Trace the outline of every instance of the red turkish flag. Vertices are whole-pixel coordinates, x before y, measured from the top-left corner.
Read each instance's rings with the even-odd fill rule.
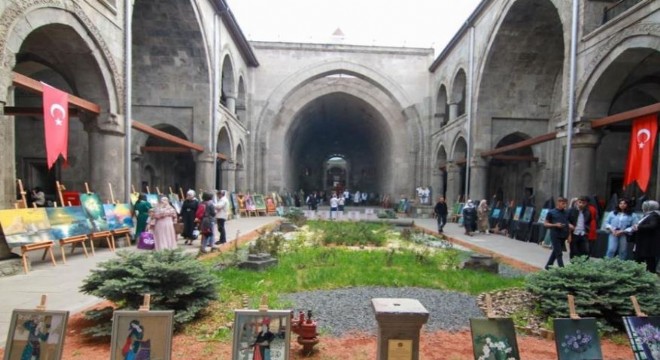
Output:
[[[48,168],[50,169],[57,160],[61,153],[66,163],[68,149],[68,130],[69,126],[68,115],[68,95],[67,93],[52,87],[42,82],[43,88],[43,102],[44,122],[45,138]]]
[[[654,147],[658,129],[657,114],[653,114],[640,117],[633,120],[629,150],[624,179],[624,187],[636,181],[641,190],[646,192],[651,175],[651,170],[654,152]]]

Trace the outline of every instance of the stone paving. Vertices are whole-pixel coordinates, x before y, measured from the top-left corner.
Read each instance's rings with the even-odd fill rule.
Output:
[[[96,255],[86,259],[79,248],[74,255],[67,255],[67,263],[63,264],[60,258],[59,249],[55,249],[56,258],[58,262],[57,266],[53,266],[48,259],[41,261],[41,251],[32,254],[32,269],[29,273],[0,278],[0,286],[2,293],[0,304],[0,347],[5,345],[12,309],[31,309],[37,307],[42,293],[48,296],[47,309],[68,310],[73,314],[98,303],[101,299],[82,294],[78,290],[83,280],[98,263],[117,256],[106,248],[97,248]],[[506,262],[520,263],[529,270],[542,269],[549,255],[549,250],[535,244],[527,243],[502,236],[481,234],[470,237],[463,234],[463,228],[457,224],[451,223],[445,227],[445,235],[462,247],[467,247],[480,252],[491,253]],[[228,221],[226,226],[228,241],[234,241],[238,231],[241,237],[282,219],[278,217],[251,217]],[[437,231],[435,219],[416,219],[414,221],[417,226],[433,232]],[[183,246],[183,240],[179,240],[180,246],[191,252],[197,252],[199,241],[195,242],[196,246]],[[117,251],[123,250],[123,241],[117,244]],[[127,251],[136,251],[134,246]],[[568,263],[568,255],[563,257]]]

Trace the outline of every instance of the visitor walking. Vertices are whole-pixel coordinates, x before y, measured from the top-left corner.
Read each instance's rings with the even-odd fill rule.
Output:
[[[657,201],[649,200],[642,203],[642,210],[644,214],[637,224],[633,225],[634,233],[634,257],[637,262],[645,263],[649,272],[656,273],[658,262],[660,255],[660,205]]]
[[[478,227],[478,231],[481,233],[489,234],[489,217],[490,209],[487,200],[483,199],[480,203],[477,209]]]
[[[443,229],[447,222],[448,211],[444,196],[439,196],[436,203],[434,207],[434,215],[437,220],[438,232],[443,234]]]
[[[168,197],[162,196],[159,203],[154,210],[152,220],[152,224],[155,243],[155,250],[176,249],[177,245],[176,240],[176,234],[174,228],[174,223],[176,222],[177,214],[175,209],[170,205]]]
[[[134,214],[136,218],[136,227],[135,231],[134,240],[138,240],[141,233],[145,231],[147,226],[147,221],[149,218],[149,211],[152,207],[150,203],[146,199],[146,195],[142,192],[138,197],[138,199],[134,205]]]
[[[196,194],[194,190],[189,190],[186,194],[186,199],[183,201],[180,213],[181,218],[183,223],[183,227],[182,236],[185,240],[184,244],[188,245],[192,243],[197,237],[194,232],[195,228],[195,216],[197,209],[199,205],[199,201],[195,197]]]
[[[559,267],[564,267],[562,247],[564,242],[569,237],[569,229],[568,214],[566,210],[567,203],[567,199],[563,197],[559,197],[556,201],[555,208],[549,211],[545,220],[544,226],[549,229],[552,246],[552,252],[545,267],[546,271],[556,261]]]
[[[216,213],[213,201],[213,194],[205,192],[202,195],[202,203],[200,204],[196,213],[196,218],[200,225],[200,233],[202,237],[200,248],[200,253],[207,253],[211,248],[211,250],[215,249],[213,238],[213,229],[215,225],[215,219]]]
[[[333,192],[332,196],[330,200],[330,218],[334,220],[337,216],[338,207],[339,203],[339,199],[337,197],[336,193]]]
[[[228,211],[228,200],[224,189],[217,193],[221,196],[220,197],[215,205],[217,226],[219,235],[219,240],[214,243],[217,245],[226,243],[226,236],[225,223],[227,219]]]
[[[589,256],[588,243],[588,236],[591,226],[591,213],[588,207],[588,197],[582,196],[577,199],[574,206],[569,209],[568,213],[569,227],[570,231],[569,240],[569,258],[572,259],[577,256]]]
[[[476,229],[477,216],[476,209],[472,200],[467,200],[466,204],[462,212],[463,219],[463,223],[465,230],[465,234],[471,236]]]
[[[618,254],[619,259],[626,260],[628,257],[628,235],[632,233],[633,226],[636,222],[632,207],[630,205],[630,201],[626,199],[621,199],[618,204],[617,208],[605,219],[605,228],[610,233],[608,237],[608,246],[606,254],[606,258],[611,258]]]

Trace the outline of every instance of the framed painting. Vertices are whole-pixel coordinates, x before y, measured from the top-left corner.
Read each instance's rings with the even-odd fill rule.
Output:
[[[560,360],[603,359],[595,318],[582,318],[580,319],[553,319],[553,326],[555,333],[555,342],[558,358]]]
[[[98,194],[92,193],[87,193],[85,194],[80,194],[80,198],[83,210],[91,222],[93,232],[108,231],[109,228],[102,202]]]
[[[42,242],[52,241],[50,230],[51,226],[45,208],[27,208],[25,209],[16,209],[0,210],[0,223],[8,246],[13,247]]]
[[[173,328],[173,319],[174,311],[115,311],[113,314],[113,321],[110,360],[137,359],[150,359],[171,360]]]
[[[660,316],[653,316],[649,317],[623,317],[624,324],[627,332],[631,347],[635,360],[660,360]]]
[[[54,360],[61,359],[66,332],[67,321],[69,315],[69,311],[55,311],[23,310],[13,309],[5,350],[4,360],[40,359],[47,360]]]
[[[266,206],[263,195],[259,194],[256,194],[252,195],[252,200],[253,198],[255,209],[258,211],[266,211]]]
[[[513,216],[513,220],[516,221],[520,220],[520,218],[522,214],[522,206],[517,206],[515,209],[514,215]]]
[[[175,209],[177,213],[178,214],[182,213],[181,212],[182,203],[178,195],[174,193],[170,193],[168,196],[169,201],[170,203]]]
[[[470,318],[470,324],[473,347],[473,351],[475,360],[480,359],[496,360],[503,359],[514,359],[519,360],[520,358],[513,320],[510,318]]]
[[[50,232],[53,239],[63,239],[75,236],[91,234],[92,230],[91,222],[87,217],[83,210],[79,205],[74,207],[46,208],[48,218],[51,225]]]
[[[249,194],[244,197],[245,202],[245,206],[248,211],[256,211],[256,206],[251,195],[250,196]]]
[[[547,217],[547,215],[549,211],[549,209],[545,208],[543,210],[542,208],[538,219],[539,224],[540,223],[544,223]]]
[[[146,194],[146,200],[151,204],[152,208],[157,206],[159,202],[159,198],[158,194]]]
[[[234,214],[238,213],[239,207],[239,203],[237,194],[234,192],[232,192],[229,197],[230,201],[232,204],[232,209],[234,212]]]
[[[266,311],[252,310],[235,310],[234,328],[232,351],[232,360],[254,360],[261,359],[280,360],[289,359],[290,330],[291,314],[291,310],[270,310]]]
[[[523,213],[522,220],[524,222],[531,222],[534,214],[534,208],[530,206],[529,206],[527,207],[526,207]]]
[[[132,228],[134,225],[133,219],[131,211],[131,207],[127,204],[104,204],[103,206],[106,217],[108,224],[109,230],[114,230],[126,228]]]

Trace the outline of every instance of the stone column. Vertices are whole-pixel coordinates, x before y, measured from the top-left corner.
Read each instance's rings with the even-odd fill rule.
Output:
[[[134,187],[135,191],[142,192],[141,175],[142,165],[142,161],[143,155],[138,153],[132,153],[131,156],[132,161],[131,162],[131,184],[127,185],[130,187]]]
[[[236,95],[226,95],[226,106],[229,111],[231,114],[235,114],[236,112]]]
[[[439,169],[434,169],[432,175],[433,198],[430,199],[432,204],[434,204],[438,196],[443,195],[443,190],[445,186],[444,181],[444,176],[443,178],[444,171]]]
[[[571,160],[569,198],[584,195],[592,195],[594,192],[594,187],[596,170],[596,150],[600,142],[601,137],[599,133],[579,124],[575,131],[572,140],[572,149]]]
[[[215,189],[215,167],[216,159],[214,153],[205,152],[198,154],[196,164],[196,189],[201,189],[205,191],[209,191]]]
[[[450,161],[447,165],[447,174],[446,201],[448,204],[448,206],[452,206],[454,203],[458,202],[460,194],[461,181],[460,176],[460,169],[457,165]]]
[[[474,200],[489,199],[488,194],[486,194],[487,188],[488,166],[487,163],[481,156],[478,155],[473,157],[471,161],[470,176],[470,188],[468,192],[469,196]]]
[[[235,184],[235,191],[238,192],[245,192],[247,189],[246,175],[246,171],[245,166],[241,165],[240,166],[236,168],[235,173],[236,177]]]
[[[89,140],[89,182],[91,191],[98,193],[104,203],[110,199],[110,192],[108,183],[112,184],[115,199],[123,199],[123,195],[125,190],[124,177],[124,152],[125,150],[123,134],[99,128],[96,123],[98,119],[86,119],[85,121]]]
[[[235,179],[236,177],[235,163],[232,160],[223,162],[222,169],[222,182],[224,189],[230,192],[235,191],[236,187]]]
[[[449,118],[448,122],[450,122],[454,120],[458,117],[458,103],[450,103],[449,106]]]

